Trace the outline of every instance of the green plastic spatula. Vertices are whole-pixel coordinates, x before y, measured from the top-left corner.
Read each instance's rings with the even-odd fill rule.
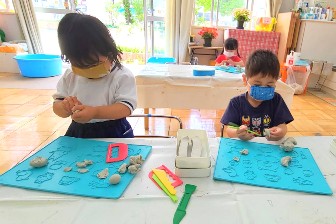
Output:
[[[180,202],[174,215],[173,222],[173,224],[179,224],[182,219],[183,219],[186,214],[186,208],[193,192],[196,190],[196,186],[195,185],[187,184],[185,186],[185,191],[183,196]]]

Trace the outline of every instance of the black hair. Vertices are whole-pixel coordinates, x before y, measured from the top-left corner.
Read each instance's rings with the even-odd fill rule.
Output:
[[[225,53],[224,52],[224,50],[237,50],[237,54],[240,58],[240,55],[238,49],[238,43],[237,39],[233,38],[227,38],[224,42],[224,47],[221,54]]]
[[[99,62],[99,56],[106,56],[111,63],[114,63],[114,68],[116,67],[121,68],[121,64],[119,60],[122,53],[117,47],[108,29],[100,20],[93,16],[75,13],[69,13],[64,16],[59,23],[58,30],[58,39],[63,61],[70,62],[72,65],[83,68],[98,64]]]
[[[255,50],[249,57],[246,63],[245,68],[245,73],[248,79],[256,75],[261,74],[262,76],[263,77],[270,76],[275,79],[279,78],[280,65],[277,57],[272,51],[268,50]]]

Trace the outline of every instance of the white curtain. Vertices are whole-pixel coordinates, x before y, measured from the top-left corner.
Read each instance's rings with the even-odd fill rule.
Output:
[[[282,4],[282,0],[268,0],[265,2],[267,2],[268,16],[277,18],[280,8]]]
[[[190,28],[193,14],[194,0],[167,0],[166,5],[167,11],[165,24],[166,26],[166,51],[168,56],[172,56],[176,58],[178,64],[179,63],[184,62],[188,53],[188,46],[190,35]]]
[[[33,8],[33,4],[31,0],[13,0],[13,4],[16,12],[18,16],[24,36],[27,43],[29,53],[42,53],[43,51],[39,32],[36,18],[35,13]]]

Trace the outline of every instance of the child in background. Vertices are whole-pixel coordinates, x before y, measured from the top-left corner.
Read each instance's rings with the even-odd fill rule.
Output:
[[[216,60],[216,66],[226,65],[231,66],[239,66],[243,67],[244,65],[244,63],[241,59],[238,50],[238,42],[236,39],[232,38],[227,38],[224,43],[224,47],[223,50]]]
[[[53,95],[54,101],[53,107],[54,113],[61,117],[65,118],[71,116],[72,121],[65,135],[68,136],[82,138],[123,138],[134,137],[132,129],[126,117],[130,115],[136,107],[137,100],[135,80],[134,75],[128,69],[121,65],[119,58],[121,53],[117,48],[115,43],[107,27],[99,20],[92,16],[74,13],[69,13],[64,16],[60,22],[58,28],[58,38],[63,60],[71,63],[72,69],[68,69],[59,81],[57,85],[57,92]]]
[[[246,63],[245,72],[243,76],[243,81],[247,88],[247,92],[231,99],[229,104],[220,122],[225,126],[227,135],[232,138],[238,137],[243,140],[249,140],[254,138],[254,134],[249,132],[249,130],[257,133],[261,136],[264,136],[264,130],[268,129],[270,133],[266,137],[268,140],[275,141],[282,139],[287,133],[287,124],[294,120],[288,108],[280,94],[274,92],[277,80],[278,80],[280,66],[277,57],[271,51],[265,50],[258,50],[251,54],[251,55]],[[229,122],[239,125],[239,129],[231,128]]]

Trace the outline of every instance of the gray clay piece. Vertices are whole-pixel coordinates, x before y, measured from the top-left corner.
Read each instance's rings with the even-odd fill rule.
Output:
[[[114,174],[110,177],[109,182],[110,184],[115,185],[119,183],[121,179],[121,176],[118,174]]]
[[[35,168],[38,168],[43,167],[47,165],[48,161],[46,158],[41,157],[38,157],[34,158],[34,159],[30,161],[30,165]]]

